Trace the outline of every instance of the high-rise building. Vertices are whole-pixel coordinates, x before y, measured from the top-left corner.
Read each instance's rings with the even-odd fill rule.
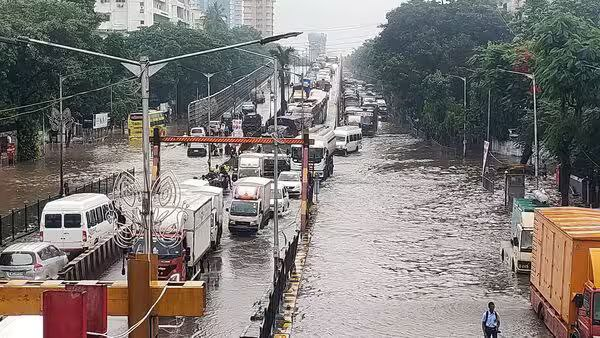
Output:
[[[308,33],[309,49],[309,58],[312,62],[321,55],[326,54],[327,50],[326,48],[327,44],[327,35],[323,33]]]
[[[101,23],[99,29],[103,31],[134,31],[143,27],[147,27],[159,22],[171,22],[175,23],[182,22],[191,26],[198,20],[197,16],[201,15],[199,11],[193,10],[189,0],[96,0],[95,7],[95,11],[105,16],[106,21]]]
[[[243,25],[244,24],[243,19],[243,9],[244,11],[243,4],[244,0],[230,0],[230,27],[238,27]]]
[[[274,28],[273,21],[273,0],[243,0],[243,11],[242,15],[243,19],[243,25],[252,27],[261,32],[262,36],[264,37],[273,35]]]
[[[500,4],[503,9],[510,12],[516,11],[518,9],[523,6],[526,0],[501,0]]]

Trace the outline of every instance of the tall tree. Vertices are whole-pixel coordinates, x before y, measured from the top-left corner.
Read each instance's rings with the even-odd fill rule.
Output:
[[[277,48],[270,51],[271,55],[277,59],[279,71],[280,102],[281,102],[279,114],[284,114],[287,110],[287,101],[285,95],[285,76],[286,78],[285,70],[291,62],[293,54],[296,50],[292,47],[283,47],[277,44]]]
[[[600,46],[595,39],[600,35],[600,31],[591,25],[589,21],[582,19],[561,11],[555,11],[538,25],[535,34],[536,41],[534,47],[534,52],[536,56],[536,75],[543,91],[544,97],[557,101],[556,108],[547,112],[543,117],[545,128],[544,142],[549,151],[555,155],[560,164],[560,186],[562,205],[569,205],[569,186],[572,164],[572,155],[576,145],[577,136],[582,128],[581,123],[585,106],[590,102],[590,98],[595,96],[596,84],[599,79],[598,73],[586,65],[600,63]]]

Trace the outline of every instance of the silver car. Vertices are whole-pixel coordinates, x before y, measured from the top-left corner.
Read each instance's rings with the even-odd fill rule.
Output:
[[[9,279],[20,279],[37,280],[54,279],[58,277],[58,274],[68,262],[67,254],[50,243],[40,242],[30,242],[26,243],[20,243],[14,244],[5,249],[0,255],[0,278]]]

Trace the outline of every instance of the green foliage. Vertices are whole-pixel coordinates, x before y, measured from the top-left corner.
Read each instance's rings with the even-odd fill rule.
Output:
[[[461,108],[463,119],[465,113],[462,107],[463,95],[463,83],[459,80],[446,81],[441,79],[451,74],[463,76],[467,75],[462,67],[466,67],[476,48],[487,45],[489,41],[507,41],[511,35],[503,19],[498,13],[495,1],[479,0],[460,0],[448,2],[443,4],[435,1],[410,0],[387,14],[388,22],[379,36],[367,42],[350,57],[350,67],[358,76],[365,75],[377,78],[383,84],[387,95],[394,94],[394,111],[419,122],[418,127],[426,129],[430,136],[453,143],[462,140],[464,122],[460,121],[460,129],[456,125],[456,106]],[[468,109],[467,123],[469,138],[479,136],[478,131],[482,129],[473,121],[481,121],[480,110]],[[446,88],[441,92],[438,86],[447,82]],[[428,75],[440,71],[435,80]],[[430,92],[438,92],[435,97],[429,96]],[[432,124],[445,124],[438,127]]]
[[[242,27],[229,30],[225,22],[222,8],[215,4],[208,11],[203,30],[196,30],[180,25],[160,23],[126,35],[114,33],[101,36],[97,29],[102,19],[94,11],[95,0],[13,0],[0,2],[0,36],[7,37],[25,36],[137,60],[142,54],[154,60],[260,38],[260,33],[250,27]],[[59,74],[68,76],[64,82],[64,96],[105,86],[127,79],[132,75],[118,63],[59,49],[33,45],[0,43],[0,107],[4,109],[58,98]],[[216,73],[211,82],[211,91],[216,92],[249,72],[266,63],[264,59],[251,57],[238,51],[229,51],[171,63],[154,76],[151,81],[150,106],[156,106],[162,102],[177,102],[178,111],[183,113],[190,101],[196,98],[197,90],[203,97],[207,91],[206,80],[202,72]],[[36,139],[40,128],[41,114],[50,114],[50,108],[14,119],[1,120],[0,124],[16,123],[19,137],[19,155],[22,160],[33,159],[39,155]],[[110,111],[111,90],[106,89],[64,101],[64,108],[68,107],[79,122],[91,118],[93,114]],[[117,123],[126,119],[130,113],[139,109],[140,103],[139,84],[135,80],[114,86],[112,92],[112,120]],[[27,111],[27,109],[0,114],[4,117]],[[251,50],[265,54],[267,50],[263,47],[252,47]]]

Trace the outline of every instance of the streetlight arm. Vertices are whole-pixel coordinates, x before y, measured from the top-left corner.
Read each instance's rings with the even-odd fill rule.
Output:
[[[264,38],[260,40],[259,40],[262,45],[278,41],[282,39],[288,39],[286,38],[296,37],[302,34],[304,32],[288,32],[290,33],[286,33]]]
[[[16,39],[16,41],[28,44],[32,43],[37,44],[63,49],[74,51],[80,53],[101,57],[118,61],[123,63],[135,65],[139,65],[139,62],[127,59],[106,54],[87,50],[77,48],[59,44],[30,38],[21,36]]]
[[[220,47],[214,49],[196,52],[178,56],[150,62],[150,65],[157,65],[166,63],[177,60],[193,57],[216,52],[242,47],[255,44],[265,44],[288,38],[297,36],[303,33],[301,32],[290,32],[292,33],[287,33],[273,36],[261,39],[244,42],[228,46]]]
[[[497,68],[498,71],[502,72],[515,74],[522,75],[528,78],[533,80],[535,76],[534,74],[521,72],[516,71],[512,71],[503,69]]]

